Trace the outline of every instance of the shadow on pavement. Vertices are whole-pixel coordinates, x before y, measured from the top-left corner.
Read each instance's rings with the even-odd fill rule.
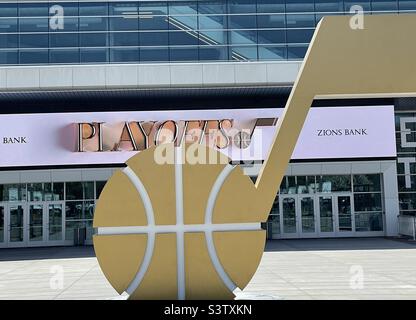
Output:
[[[69,246],[71,247],[52,247],[12,248],[0,249],[0,261],[13,261],[26,260],[49,259],[61,259],[91,257],[95,257],[93,246],[79,246],[75,247]]]
[[[316,239],[290,239],[268,240],[265,247],[265,252],[282,251],[300,251],[339,250],[375,250],[398,249],[416,249],[416,242],[395,238],[338,238]]]

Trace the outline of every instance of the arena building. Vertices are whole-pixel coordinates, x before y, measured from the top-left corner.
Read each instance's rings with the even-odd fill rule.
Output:
[[[256,177],[297,74],[317,23],[325,15],[345,15],[389,13],[396,14],[416,13],[416,0],[310,0],[88,1],[2,1],[0,9],[0,247],[15,247],[73,245],[82,230],[86,230],[86,243],[92,243],[94,206],[106,181],[132,155],[158,143],[163,128],[171,128],[177,141],[183,137],[203,143],[211,143],[209,131],[218,134],[217,147],[243,166],[247,175]],[[394,236],[414,234],[416,208],[416,100],[412,98],[381,99],[317,100],[313,103],[265,228],[269,238]]]

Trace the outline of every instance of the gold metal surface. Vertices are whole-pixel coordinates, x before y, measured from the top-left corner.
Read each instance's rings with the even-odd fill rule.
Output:
[[[364,17],[365,26],[363,30],[350,29],[350,16],[325,17],[318,25],[282,116],[277,123],[278,128],[270,150],[255,185],[239,166],[232,170],[219,188],[213,208],[213,226],[227,224],[256,223],[266,221],[309,109],[314,98],[376,97],[383,96],[391,97],[416,95],[416,42],[412,41],[412,34],[416,28],[416,15],[376,15]],[[175,164],[156,164],[154,156],[162,150],[173,153],[174,143],[147,149],[128,160],[127,164],[144,185],[154,211],[156,226],[164,225],[177,229],[157,234],[149,267],[142,282],[129,298],[136,299],[180,298],[179,286],[181,271],[178,266],[179,259],[184,259],[185,299],[229,299],[234,296],[221,276],[221,267],[232,283],[243,289],[256,270],[264,249],[265,231],[257,230],[200,231],[184,232],[180,220],[178,228],[177,214],[183,203],[183,221],[186,226],[201,225],[205,227],[208,199],[219,176],[228,168],[226,158],[217,151],[210,153],[225,163],[195,164],[187,157],[189,149],[197,153],[212,152],[208,147],[197,145],[185,146],[183,155],[181,195],[175,187]],[[145,200],[133,189],[130,182],[116,173],[108,182],[98,201],[93,227],[117,227],[129,225],[141,226],[146,224]],[[106,276],[119,292],[127,289],[128,281],[144,262],[137,262],[142,257],[145,244],[135,238],[128,241],[125,235],[104,237],[96,234],[94,241],[98,259]],[[206,235],[212,232],[215,254],[218,258],[220,269],[215,265]],[[178,240],[182,234],[184,241],[184,253],[177,252],[181,244]],[[127,247],[113,256],[114,251],[121,246]],[[118,256],[134,254],[133,258]]]

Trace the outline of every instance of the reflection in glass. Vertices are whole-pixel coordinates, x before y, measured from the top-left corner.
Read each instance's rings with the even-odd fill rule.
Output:
[[[9,238],[10,242],[22,242],[24,238],[23,230],[24,214],[23,207],[20,205],[16,205],[14,206],[10,206],[9,209],[10,216],[9,217],[10,231]]]
[[[29,241],[42,241],[43,239],[43,205],[30,205],[29,208]]]
[[[300,205],[302,224],[302,232],[304,233],[308,233],[315,232],[315,227],[314,206],[314,201],[312,197],[304,197],[300,199]]]
[[[28,201],[42,201],[43,199],[43,184],[41,183],[28,183],[27,185]]]
[[[338,175],[336,176],[329,175],[325,176],[317,176],[317,182],[318,192],[338,192],[351,191],[351,176],[349,175]]]
[[[355,216],[355,230],[359,232],[378,231],[383,231],[383,224],[382,213],[380,212],[368,212],[366,213],[362,212],[360,213],[356,213]]]
[[[60,204],[50,204],[48,208],[49,220],[49,240],[51,241],[55,241],[62,240],[63,236],[62,229],[62,212],[63,214],[62,205]]]
[[[365,175],[354,175],[353,178],[354,192],[366,192],[381,191],[381,178],[380,174],[369,174]]]
[[[332,196],[323,196],[319,198],[320,222],[320,231],[323,232],[333,232],[333,213],[332,200]]]
[[[365,193],[363,194],[354,194],[354,207],[356,212],[365,211],[382,211],[381,194],[379,193]]]
[[[282,199],[282,203],[283,223],[283,232],[286,233],[296,233],[296,202],[295,198],[289,197],[287,197]]]
[[[339,231],[352,231],[352,226],[351,205],[351,200],[350,196],[338,196],[337,198],[338,214],[339,227]]]

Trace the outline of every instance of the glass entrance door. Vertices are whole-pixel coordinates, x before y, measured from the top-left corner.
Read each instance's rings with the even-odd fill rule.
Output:
[[[299,208],[300,223],[301,229],[300,227],[301,236],[314,236],[316,233],[315,221],[316,221],[315,217],[314,196],[303,196],[299,198],[299,204],[298,208]]]
[[[297,198],[296,196],[285,196],[287,197],[282,197],[281,202],[282,225],[282,237],[297,237],[298,235],[297,210],[297,206],[296,202]]]
[[[336,230],[339,234],[352,233],[354,230],[354,224],[352,212],[352,203],[351,199],[352,199],[351,195],[336,195],[335,207],[337,215],[337,230]]]
[[[24,246],[26,242],[25,227],[25,223],[24,204],[8,204],[8,234],[7,238],[8,246],[13,247]]]
[[[28,209],[29,218],[28,233],[28,239],[29,245],[40,245],[45,242],[44,223],[44,203],[39,203],[37,204],[30,204]]]
[[[48,219],[47,235],[48,239],[48,244],[55,245],[63,242],[65,238],[64,233],[64,205],[61,201],[60,203],[50,203],[47,205]]]
[[[319,196],[319,233],[324,236],[333,236],[334,234],[334,226],[335,222],[334,215],[333,200],[333,196],[326,195],[324,196]]]

